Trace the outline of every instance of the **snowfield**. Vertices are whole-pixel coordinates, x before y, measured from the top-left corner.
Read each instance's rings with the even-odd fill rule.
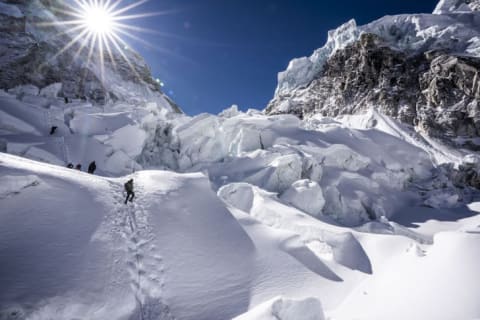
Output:
[[[266,319],[298,320],[343,319],[472,319],[480,317],[479,295],[480,239],[480,207],[476,190],[459,187],[450,174],[453,166],[478,163],[477,158],[425,139],[406,127],[372,109],[368,114],[331,119],[317,117],[302,121],[290,115],[266,116],[254,109],[244,113],[233,107],[216,116],[205,114],[194,117],[169,113],[162,105],[150,102],[108,104],[100,108],[83,101],[64,102],[58,98],[40,99],[40,91],[28,86],[0,95],[0,145],[6,153],[0,153],[0,174],[3,182],[0,188],[0,319]],[[134,178],[136,197],[133,203],[124,204],[123,182]],[[66,163],[82,164],[84,169],[94,159],[98,166],[97,176],[66,168]],[[16,92],[32,92],[28,102]],[[53,124],[58,128],[51,136],[49,132]]]
[[[344,227],[318,220],[286,204],[274,195],[247,184],[226,186],[218,192],[222,201],[214,194],[207,178],[200,174],[180,174],[163,171],[141,171],[134,174],[137,196],[133,203],[123,204],[122,184],[129,178],[104,178],[8,155],[0,154],[0,172],[4,183],[0,193],[0,253],[1,263],[0,319],[108,319],[231,319],[317,319],[341,319],[474,319],[480,315],[478,302],[480,277],[478,273],[480,258],[480,205],[472,204],[469,209],[453,210],[450,214],[458,217],[444,223],[430,220],[418,225],[435,224],[438,232],[396,226],[394,222],[382,221],[357,229]],[[411,222],[416,222],[414,212],[408,212]],[[432,241],[421,241],[431,235]]]
[[[42,88],[25,84],[0,92],[0,320],[102,319],[123,320],[331,320],[480,319],[480,196],[478,184],[480,156],[467,150],[454,149],[384,115],[374,105],[366,113],[332,118],[313,116],[303,121],[292,115],[268,116],[258,110],[239,111],[235,105],[218,115],[204,114],[193,117],[183,115],[169,98],[143,85],[125,81],[111,71],[107,72],[108,89],[119,94],[102,105],[86,98],[64,100],[62,83],[54,83]],[[279,77],[278,95],[308,83],[335,51],[344,47],[366,32],[378,33],[395,49],[414,52],[451,44],[453,51],[480,57],[478,1],[441,0],[434,14],[386,17],[359,28],[353,20],[330,33],[327,44],[308,58],[294,60]],[[24,19],[18,5],[0,2],[0,11],[8,18]],[[134,179],[135,201],[125,204],[124,182]],[[83,172],[93,160],[98,167],[94,175]],[[81,171],[67,168],[68,164],[83,166]]]
[[[51,98],[45,108],[44,100],[24,102],[11,92],[0,96],[0,110],[9,117],[2,126],[0,138],[5,151],[18,155],[0,154],[0,174],[3,182],[0,188],[0,319],[253,319],[312,320],[335,319],[472,319],[480,317],[479,295],[480,239],[480,209],[474,189],[457,187],[443,163],[477,163],[475,154],[468,156],[414,135],[410,129],[373,110],[364,115],[333,119],[316,117],[303,122],[292,116],[266,116],[254,110],[244,113],[233,107],[220,115],[174,116],[155,103],[131,105],[115,104],[98,108],[77,100],[70,104]],[[87,164],[95,159],[100,177],[64,167],[69,162]],[[123,182],[134,178],[136,197],[133,203],[124,204]],[[53,135],[47,134],[52,123],[59,127]],[[141,171],[160,167],[170,171]]]

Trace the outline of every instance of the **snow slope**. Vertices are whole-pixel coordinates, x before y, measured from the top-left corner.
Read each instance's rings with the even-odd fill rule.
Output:
[[[248,310],[251,300],[271,292],[277,295],[289,290],[313,290],[316,285],[329,280],[315,279],[314,274],[295,259],[275,246],[285,237],[273,236],[260,240],[268,249],[258,247],[211,190],[207,179],[198,174],[181,175],[169,172],[140,172],[133,176],[136,184],[137,197],[134,204],[123,205],[122,184],[126,179],[107,179],[1,154],[1,175],[10,186],[1,190],[1,241],[0,254],[3,266],[0,272],[2,287],[0,298],[0,317],[10,319],[15,314],[34,319],[86,317],[90,319],[128,319],[141,314],[143,319],[226,319]],[[277,282],[291,271],[298,272],[297,281],[271,288],[264,286],[263,281]]]
[[[328,118],[315,116],[303,121],[291,115],[268,116],[256,109],[241,113],[235,106],[217,115],[204,114],[192,117],[177,113],[166,96],[107,72],[108,91],[117,93],[117,99],[105,99],[101,105],[90,99],[63,99],[64,83],[54,83],[42,88],[27,84],[0,91],[0,308],[0,319],[126,319],[237,320],[480,319],[479,291],[480,243],[480,203],[475,185],[480,169],[479,155],[447,147],[372,109],[367,114]],[[328,44],[311,57],[292,61],[287,71],[281,74],[277,94],[308,83],[333,53],[357,39],[363,31],[379,34],[395,49],[415,52],[445,46],[476,57],[480,55],[477,2],[441,1],[434,15],[389,16],[359,28],[353,20],[329,34]],[[0,3],[0,9],[6,13],[5,20],[22,22],[24,5]],[[133,203],[124,204],[123,183],[133,177],[136,195]],[[96,160],[97,176],[66,168],[67,163],[85,166]],[[6,40],[19,41],[15,35]]]
[[[3,151],[46,162],[62,165],[70,163],[82,164],[85,169],[91,161],[96,160],[99,173],[106,175],[127,174],[141,167],[134,159],[141,154],[144,143],[147,138],[148,124],[176,116],[164,105],[150,100],[127,103],[121,102],[100,107],[81,100],[74,100],[66,105],[61,98],[53,97],[45,98],[38,94],[29,96],[28,103],[25,95],[18,95],[12,92],[0,94],[0,141],[4,141],[5,147]],[[53,135],[48,134],[53,126],[58,127]]]
[[[164,168],[181,172],[202,172],[206,174],[216,190],[231,183],[245,182],[278,194],[282,200],[317,217],[329,216],[346,225],[356,225],[383,216],[390,217],[403,208],[432,203],[431,198],[447,199],[443,207],[458,206],[468,202],[471,197],[471,189],[459,189],[454,185],[450,172],[437,168],[436,164],[446,162],[460,164],[466,154],[456,153],[446,148],[432,148],[420,138],[413,139],[408,128],[378,113],[363,118],[347,117],[342,120],[324,119],[310,119],[302,121],[292,115],[265,116],[257,111],[225,113],[219,116],[204,114],[194,117],[176,114],[153,102],[132,104],[118,103],[97,107],[78,100],[66,105],[61,99],[51,98],[45,101],[36,96],[27,102],[17,96],[5,93],[0,98],[0,140],[5,152],[58,165],[81,164],[85,169],[91,161],[96,161],[98,174],[109,176],[125,175],[139,170]],[[52,125],[57,127],[55,134],[49,134]],[[301,204],[311,197],[310,207]],[[418,194],[418,185],[426,192]],[[376,127],[367,125],[376,121]]]
[[[109,103],[99,108],[79,99],[67,104],[57,97],[45,97],[32,86],[0,94],[0,148],[14,155],[0,154],[0,256],[1,262],[0,319],[86,318],[91,319],[229,319],[239,316],[249,319],[314,319],[388,318],[392,319],[480,317],[475,298],[465,298],[430,312],[432,302],[424,303],[423,295],[442,302],[445,291],[437,290],[437,282],[446,285],[457,271],[462,273],[451,289],[465,288],[468,297],[477,297],[476,278],[479,216],[475,190],[457,185],[452,176],[453,168],[438,163],[463,163],[466,158],[474,162],[476,158],[441,146],[434,148],[412,135],[408,128],[379,113],[333,119],[316,117],[303,121],[291,115],[267,116],[257,111],[240,112],[233,107],[217,116],[205,114],[194,117],[175,114],[155,102]],[[123,205],[122,185],[130,176],[135,179],[137,198],[133,204]],[[64,168],[68,162],[86,165],[95,159],[100,177]],[[399,274],[412,281],[395,281],[390,275]],[[412,284],[418,285],[418,295],[406,291]],[[437,264],[444,266],[435,273],[428,271]],[[48,135],[52,125],[59,127],[53,135]],[[178,171],[140,171],[161,168]],[[382,298],[382,308],[371,302]],[[412,307],[404,311],[405,300]],[[408,294],[409,300],[398,298]]]
[[[385,220],[357,230],[318,220],[284,204],[274,196],[249,185],[227,187],[218,192],[227,206],[215,196],[206,178],[199,174],[180,174],[162,171],[142,171],[134,174],[137,196],[133,204],[123,205],[122,183],[128,178],[104,178],[0,153],[0,173],[4,182],[0,192],[0,255],[2,263],[0,270],[0,319],[69,319],[73,318],[112,319],[229,319],[252,310],[238,319],[323,319],[321,312],[334,319],[406,319],[472,319],[480,316],[477,302],[480,230],[480,217],[475,204],[470,212],[459,212],[457,222],[444,225],[442,232],[436,232],[432,244],[422,240],[427,236]],[[244,193],[253,188],[252,204]],[[439,308],[430,308],[440,300]]]

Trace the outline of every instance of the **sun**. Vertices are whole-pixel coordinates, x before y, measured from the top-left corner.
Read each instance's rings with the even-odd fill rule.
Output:
[[[57,20],[45,23],[38,23],[42,26],[56,26],[60,29],[60,34],[66,34],[70,36],[71,40],[50,59],[54,59],[66,51],[74,47],[77,48],[75,57],[80,56],[83,52],[87,52],[87,64],[93,63],[95,55],[99,58],[95,60],[100,62],[100,74],[103,82],[106,57],[115,65],[118,55],[125,60],[132,71],[140,78],[134,66],[130,60],[127,52],[131,46],[123,39],[126,37],[147,46],[151,45],[139,37],[134,33],[141,32],[152,32],[152,30],[146,29],[127,23],[127,21],[137,19],[154,16],[168,14],[168,11],[129,14],[129,12],[147,2],[149,0],[137,0],[122,6],[123,0],[65,0],[62,7],[51,8],[60,14],[59,16],[70,18],[66,20]]]
[[[112,33],[114,30],[114,22],[115,16],[110,13],[107,8],[97,3],[97,4],[94,3],[85,5],[82,20],[83,20],[84,28],[89,30],[91,33],[95,33],[99,35],[104,35]]]

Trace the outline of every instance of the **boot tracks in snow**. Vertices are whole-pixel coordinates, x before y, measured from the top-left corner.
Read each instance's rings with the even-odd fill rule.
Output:
[[[137,186],[136,196],[133,203],[124,204],[123,189],[115,184],[114,189],[115,194],[114,196],[117,206],[115,224],[121,221],[121,228],[114,228],[122,233],[122,237],[126,242],[128,255],[127,266],[132,288],[139,308],[139,319],[144,320],[155,320],[153,319],[172,320],[176,319],[171,314],[169,307],[164,302],[162,297],[165,284],[164,269],[163,259],[160,254],[156,253],[158,250],[152,242],[156,237],[148,222],[148,214],[144,207],[139,203],[139,199],[143,199],[145,194],[142,186]]]

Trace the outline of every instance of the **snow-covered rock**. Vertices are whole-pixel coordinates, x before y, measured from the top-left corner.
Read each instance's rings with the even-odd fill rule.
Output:
[[[335,30],[329,31],[326,45],[320,49],[316,50],[310,57],[305,57],[292,60],[287,69],[278,75],[278,86],[276,90],[276,95],[280,95],[300,86],[306,85],[313,79],[315,75],[321,72],[326,61],[330,56],[338,50],[343,48],[354,41],[358,39],[360,33],[354,19],[349,21]]]
[[[335,37],[330,36],[325,47],[315,51],[311,57],[292,60],[286,71],[280,73],[276,93],[265,111],[269,114],[294,114],[304,119],[318,114],[330,117],[364,113],[372,107],[413,127],[419,132],[451,144],[478,151],[476,140],[480,135],[480,118],[477,108],[480,91],[478,76],[480,72],[480,14],[478,1],[444,1],[440,2],[434,14],[422,14],[387,16],[362,26],[357,26],[352,21],[341,27]]]
[[[62,89],[62,84],[60,83],[54,83],[45,87],[40,90],[40,95],[46,97],[50,98],[54,98],[58,97]]]
[[[0,0],[1,46],[3,50],[0,59],[1,68],[0,73],[0,88],[17,90],[18,86],[34,85],[38,88],[44,88],[57,83],[62,83],[61,88],[50,88],[48,96],[52,94],[59,95],[73,99],[80,98],[87,99],[97,104],[104,104],[110,101],[154,100],[159,101],[169,110],[175,112],[181,112],[178,107],[161,92],[160,86],[153,78],[147,65],[141,56],[131,49],[123,49],[121,53],[115,46],[111,45],[109,49],[109,58],[101,62],[98,54],[91,54],[85,53],[86,49],[77,42],[65,47],[75,36],[67,30],[72,25],[60,23],[66,19],[64,12],[73,10],[69,5],[77,5],[57,0],[47,1],[16,1],[13,5],[10,1]],[[81,48],[85,51],[81,55]]]
[[[230,118],[238,115],[241,113],[238,108],[238,105],[232,105],[230,108],[226,109],[219,113],[220,114],[218,115],[226,118]]]
[[[27,95],[36,96],[38,95],[40,91],[38,87],[34,86],[34,85],[29,84],[27,85],[20,85],[8,90],[9,93],[19,96]]]
[[[281,194],[280,199],[289,204],[313,216],[320,216],[322,212],[323,208],[325,204],[325,200],[323,196],[322,190],[319,185],[315,182],[310,180],[299,180],[291,185],[291,187]]]
[[[480,1],[476,0],[471,1],[459,0],[440,0],[435,9],[433,14],[441,14],[458,13],[462,13],[476,11],[480,11]]]
[[[99,135],[111,133],[133,123],[129,116],[129,113],[113,113],[109,114],[105,113],[92,113],[94,114],[86,113],[79,112],[74,114],[73,118],[70,121],[69,126],[74,133],[84,135],[90,136],[95,135]]]

